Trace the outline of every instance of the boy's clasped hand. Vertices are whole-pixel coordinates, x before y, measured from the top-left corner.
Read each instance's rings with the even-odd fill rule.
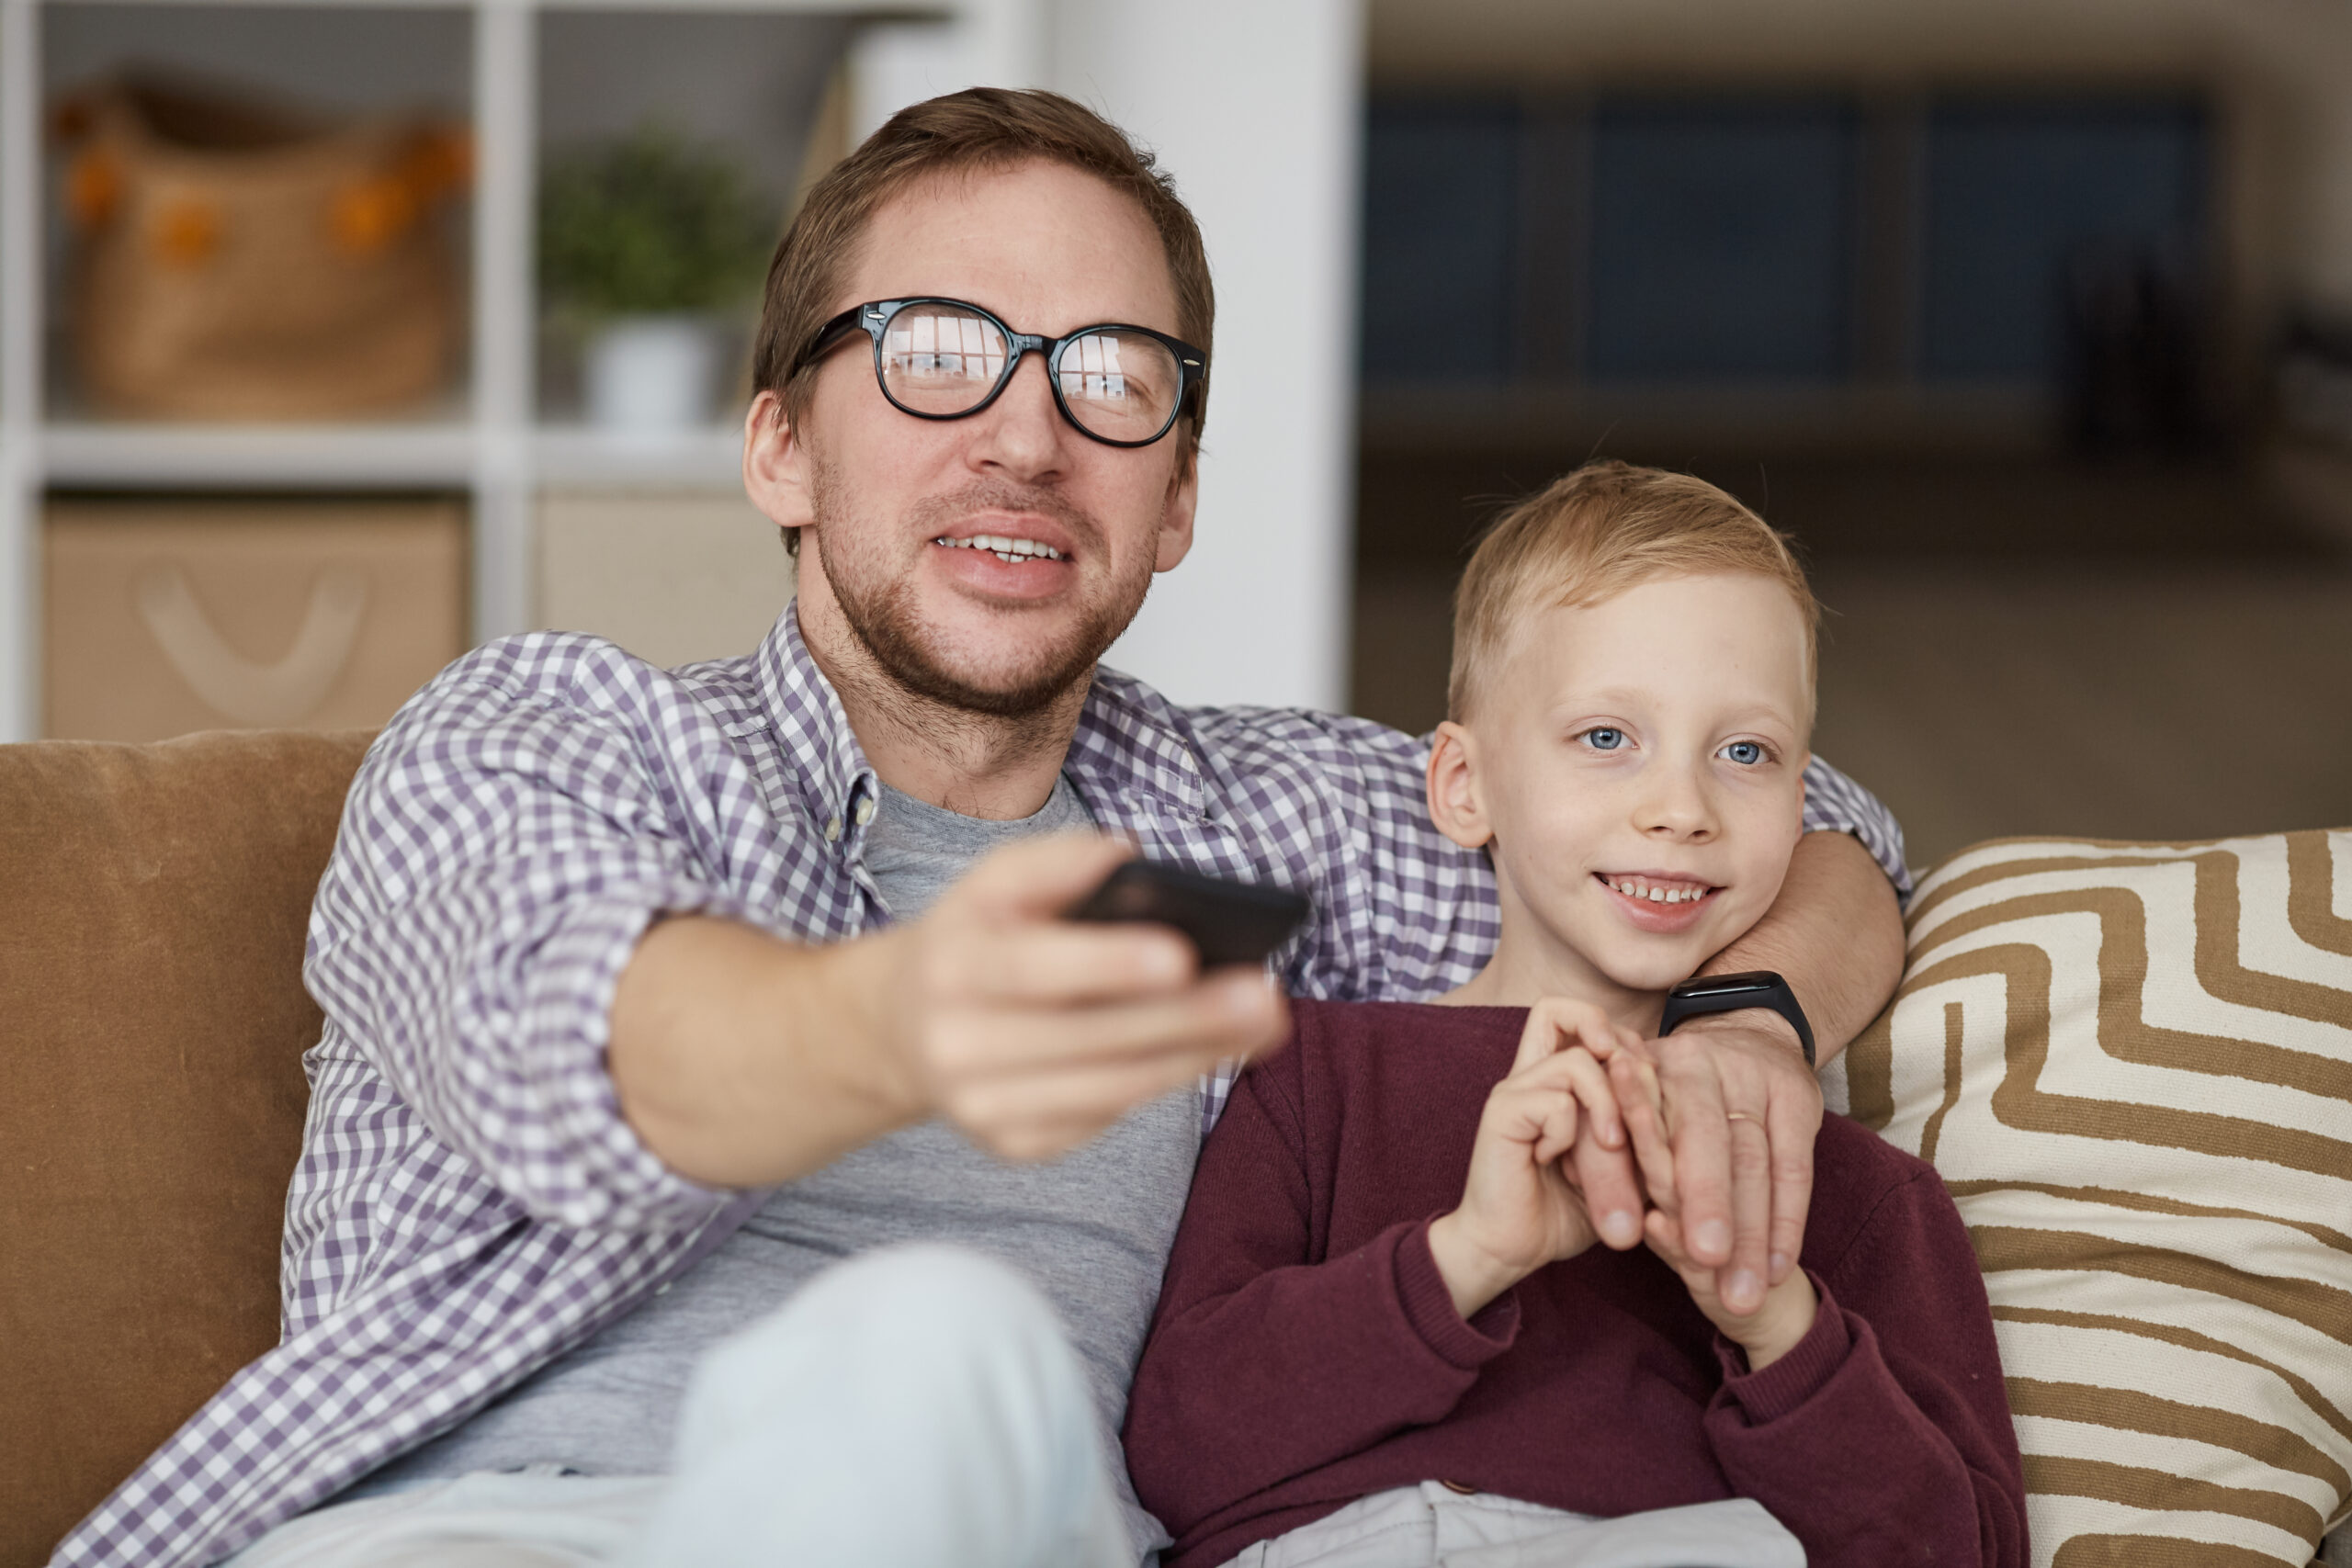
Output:
[[[1676,1271],[1702,1313],[1761,1371],[1801,1340],[1813,1325],[1818,1297],[1802,1269],[1789,1269],[1746,1312],[1728,1305],[1714,1265],[1694,1258],[1685,1234],[1672,1146],[1673,1122],[1649,1043],[1587,1000],[1549,996],[1532,1006],[1510,1073],[1492,1089],[1482,1115],[1459,1207],[1430,1224],[1430,1250],[1465,1320],[1537,1269],[1578,1256],[1598,1241],[1621,1251],[1643,1244]],[[1761,1157],[1764,1128],[1750,1113],[1725,1112],[1736,1159],[1743,1142]]]

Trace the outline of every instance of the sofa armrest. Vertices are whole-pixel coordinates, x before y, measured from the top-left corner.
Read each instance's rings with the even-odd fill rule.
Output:
[[[285,1192],[298,1153],[308,1093],[299,1060],[322,1023],[300,976],[307,918],[368,734],[204,734],[151,746],[49,741],[0,748],[0,1381],[10,1415],[0,1426],[0,1568],[44,1562],[52,1544],[241,1365],[277,1341],[277,1255]]]

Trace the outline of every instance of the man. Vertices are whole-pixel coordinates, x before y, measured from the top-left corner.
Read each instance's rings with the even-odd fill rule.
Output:
[[[1170,932],[1070,925],[1056,918],[1130,851],[1310,893],[1315,921],[1279,962],[1283,988],[1314,996],[1420,997],[1466,980],[1493,945],[1491,873],[1426,824],[1419,743],[1361,721],[1298,712],[1183,711],[1094,663],[1190,544],[1214,306],[1192,218],[1118,130],[1055,96],[973,90],[905,110],[814,189],[771,267],[743,465],[751,497],[800,544],[799,598],[755,655],[664,673],[590,637],[546,634],[492,643],[447,671],[394,720],[361,771],[314,914],[305,976],[327,1013],[285,1239],[285,1331],[62,1546],[60,1563],[210,1562],[265,1536],[254,1562],[330,1562],[298,1543],[351,1519],[482,1501],[458,1478],[530,1468],[496,1494],[498,1517],[679,1513],[720,1468],[667,1474],[689,1368],[839,1258],[892,1243],[951,1238],[1002,1259],[1050,1298],[1083,1368],[1097,1433],[1114,1432],[1198,1141],[1227,1079],[1185,1087],[1282,1036],[1283,1002],[1258,974],[1201,974]],[[1660,1043],[1694,1248],[1747,1301],[1795,1255],[1820,1098],[1784,1024],[1747,1012],[1701,1021]],[[1721,964],[1781,971],[1834,1050],[1883,1002],[1899,964],[1900,837],[1875,802],[1824,769],[1781,903]],[[1623,1153],[1586,1168],[1605,1232],[1640,1201]],[[1129,1556],[1162,1539],[1115,1478]],[[888,1425],[863,1392],[825,1405],[829,1420]],[[801,1434],[782,1474],[823,1465]],[[515,1561],[604,1561],[593,1544]]]

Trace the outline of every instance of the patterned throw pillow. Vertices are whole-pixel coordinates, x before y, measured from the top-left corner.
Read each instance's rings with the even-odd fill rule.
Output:
[[[2034,1562],[2062,1568],[2303,1568],[2352,1494],[2352,831],[2319,831],[2186,844],[2006,840],[1976,847],[1939,866],[1913,897],[1905,977],[1892,1007],[1824,1077],[1829,1101],[1939,1167],[1966,1219],[1984,1266],[2025,1462]]]

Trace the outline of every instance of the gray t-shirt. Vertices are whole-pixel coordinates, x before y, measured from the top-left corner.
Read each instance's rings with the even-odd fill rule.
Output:
[[[912,1241],[951,1241],[1000,1258],[1031,1280],[1057,1309],[1090,1381],[1105,1451],[1115,1456],[1125,1401],[1198,1153],[1198,1097],[1188,1089],[1140,1108],[1091,1144],[1051,1162],[1012,1165],[978,1150],[947,1123],[930,1122],[890,1134],[775,1191],[734,1235],[645,1304],[538,1371],[458,1427],[385,1467],[345,1496],[381,1491],[412,1481],[551,1462],[598,1476],[666,1473],[678,1410],[692,1366],[713,1343],[764,1316],[826,1265],[873,1247]],[[1043,809],[1024,820],[995,821],[958,816],[885,787],[865,844],[864,862],[895,919],[914,919],[986,852],[1027,834],[1092,826],[1083,803],[1061,778]],[[1138,1557],[1168,1539],[1135,1501],[1122,1463],[1114,1467]]]

